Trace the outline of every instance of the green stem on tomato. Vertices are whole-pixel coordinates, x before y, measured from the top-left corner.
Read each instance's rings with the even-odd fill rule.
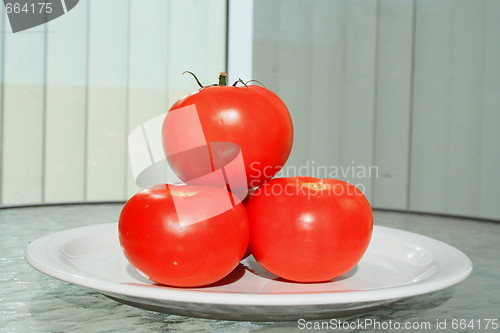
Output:
[[[184,70],[183,75],[187,73],[193,76],[195,79],[197,83],[200,87],[200,88],[204,88],[204,87],[199,80],[195,74],[189,71],[185,71]]]
[[[214,84],[210,86],[227,86],[227,73],[225,72],[220,72],[219,75],[218,80],[218,84]],[[238,83],[239,83],[243,84],[248,90],[248,83],[251,82],[257,82],[263,86],[264,87],[265,87],[260,81],[254,80],[250,80],[246,82],[244,82],[240,77],[232,86],[236,87]],[[207,87],[202,84],[194,73],[189,71],[184,71],[183,74],[187,73],[193,76],[200,88],[204,88]]]
[[[248,90],[248,85],[240,78],[231,86],[236,87],[238,83],[242,83]]]
[[[227,77],[227,73],[225,72],[220,72],[218,80],[219,80],[218,85],[221,86],[225,86],[227,85],[227,81],[226,79]]]
[[[249,80],[246,82],[247,86],[249,82],[256,82],[260,84],[261,86],[262,84],[262,87],[266,88],[264,84],[257,80],[255,80],[251,79],[253,80]]]

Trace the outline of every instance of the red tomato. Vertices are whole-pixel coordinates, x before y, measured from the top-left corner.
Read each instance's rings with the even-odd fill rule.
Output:
[[[168,112],[191,105],[195,105],[205,139],[207,143],[231,143],[240,148],[243,158],[246,177],[243,182],[250,188],[258,186],[275,175],[280,170],[287,160],[291,151],[293,140],[293,127],[291,117],[286,106],[278,96],[268,89],[253,84],[247,87],[221,86],[210,86],[202,88],[176,102]],[[163,146],[168,162],[178,177],[185,182],[193,178],[193,169],[201,164],[194,158],[169,158],[178,151],[181,144],[196,135],[191,124],[176,124],[174,128],[182,128],[182,134],[177,131],[167,131],[169,118],[167,115],[162,132]],[[224,150],[217,153],[223,161],[215,164],[226,164],[225,159],[230,159],[234,157],[233,147],[229,145],[223,148],[212,149],[211,154],[215,154],[214,150]],[[199,156],[207,155],[207,151],[202,149],[195,153]],[[213,165],[215,158],[211,156]]]
[[[370,242],[373,224],[372,211],[369,203],[360,190],[350,184],[336,179],[320,179],[308,177],[295,177],[291,178],[275,178],[258,188],[250,198],[246,207],[250,222],[250,245],[254,258],[268,271],[282,278],[299,282],[318,282],[330,280],[351,270],[362,257]]]
[[[224,189],[205,187],[167,185],[163,184],[140,191],[129,200],[122,209],[119,221],[119,238],[125,254],[130,263],[151,280],[163,284],[182,287],[192,287],[206,285],[222,279],[236,267],[246,251],[249,238],[249,226],[245,208],[234,196]]]

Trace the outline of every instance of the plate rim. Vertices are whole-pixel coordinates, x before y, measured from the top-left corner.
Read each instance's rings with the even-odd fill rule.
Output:
[[[192,303],[243,306],[278,306],[344,304],[361,303],[400,299],[434,292],[454,285],[466,279],[472,271],[472,261],[460,250],[442,241],[413,232],[384,226],[374,225],[373,233],[403,236],[400,240],[408,242],[416,239],[447,250],[460,260],[461,265],[454,267],[449,265],[444,267],[452,270],[447,275],[441,276],[443,272],[435,274],[426,279],[409,284],[369,290],[320,292],[290,293],[241,293],[179,289],[172,287],[167,288],[125,284],[99,279],[95,279],[61,270],[53,267],[44,260],[40,258],[40,254],[33,253],[33,248],[37,246],[46,245],[55,238],[68,234],[79,233],[84,237],[84,232],[94,232],[100,228],[106,229],[117,228],[118,222],[115,222],[67,229],[40,237],[29,244],[24,251],[24,258],[35,269],[51,277],[70,283],[92,289],[104,294],[119,297],[120,295],[134,298],[181,303]]]

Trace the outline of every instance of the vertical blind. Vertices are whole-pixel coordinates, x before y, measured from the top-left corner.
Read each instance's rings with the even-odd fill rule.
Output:
[[[491,0],[254,0],[253,77],[278,93],[290,107],[296,130],[294,148],[288,164],[289,174],[312,173],[345,179],[362,187],[374,207],[422,211],[500,219],[500,38],[500,2]],[[89,0],[79,2],[74,9],[57,19],[23,32],[11,34],[5,14],[0,16],[2,27],[0,61],[1,92],[0,145],[1,204],[99,200],[124,200],[136,191],[127,154],[127,136],[133,128],[166,111],[173,102],[196,88],[190,77],[180,75],[185,70],[195,71],[203,82],[211,82],[226,64],[226,0],[147,0]]]
[[[375,207],[432,212],[500,219],[500,19],[500,2],[493,0],[313,0],[297,0],[275,1],[255,0],[253,77],[278,93],[291,109],[296,131],[294,147],[289,163],[298,167],[305,165],[310,173],[322,166],[335,167],[344,171],[339,176],[363,187],[367,196]],[[356,172],[374,165],[377,171],[370,175]]]
[[[0,36],[2,48],[0,55],[2,84],[1,97],[1,161],[0,165],[1,183],[0,204],[98,200],[124,200],[137,191],[130,169],[127,153],[127,136],[132,129],[153,117],[166,111],[174,101],[197,88],[191,77],[182,76],[183,70],[195,71],[204,82],[215,79],[226,63],[226,0],[205,1],[201,0],[127,0],[88,0],[79,2],[73,10],[49,23],[23,32],[11,33],[5,14],[0,15],[3,32]]]

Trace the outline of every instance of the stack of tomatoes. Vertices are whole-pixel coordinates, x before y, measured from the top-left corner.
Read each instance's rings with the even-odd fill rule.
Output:
[[[225,86],[225,74],[221,73],[218,85],[206,86],[179,100],[169,110],[163,126],[162,139],[167,161],[184,185],[161,184],[140,191],[125,204],[119,219],[119,238],[125,254],[132,265],[151,280],[161,284],[182,287],[193,287],[211,284],[225,277],[250,253],[265,269],[279,277],[296,282],[321,282],[333,279],[351,270],[362,257],[370,241],[373,223],[371,207],[361,191],[349,183],[340,180],[305,177],[273,178],[286,162],[291,151],[293,140],[293,124],[288,109],[281,99],[271,91],[258,85]]]

